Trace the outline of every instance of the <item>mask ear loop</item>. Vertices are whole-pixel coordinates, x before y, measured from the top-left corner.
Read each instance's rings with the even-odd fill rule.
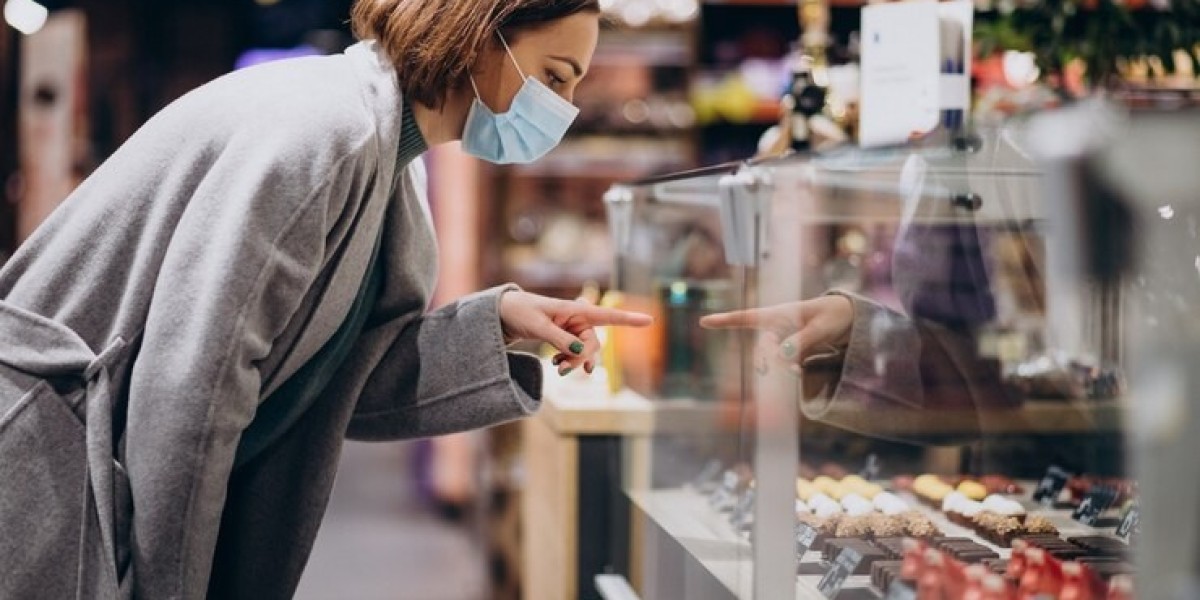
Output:
[[[511,60],[521,76],[523,82],[527,77],[515,59],[515,57],[512,53],[510,48],[501,32],[497,28],[497,35],[505,48]]]
[[[523,82],[527,77],[515,59],[507,42],[501,32],[497,29],[497,35],[518,72],[521,76]],[[469,74],[469,80],[477,99],[482,100],[473,75]]]
[[[481,96],[479,92],[475,81],[472,74],[468,73],[469,79],[475,94],[477,100],[482,101]]]

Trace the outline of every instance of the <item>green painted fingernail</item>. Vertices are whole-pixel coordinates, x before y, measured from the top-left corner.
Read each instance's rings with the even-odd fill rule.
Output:
[[[570,374],[574,369],[575,368],[568,368],[560,372],[560,376],[564,377]]]
[[[570,344],[569,349],[572,353],[577,354],[577,355],[582,353],[584,349],[584,345],[581,341],[576,341]]]
[[[781,351],[784,357],[790,359],[796,357],[797,353],[797,349],[794,343],[789,341],[782,344]]]

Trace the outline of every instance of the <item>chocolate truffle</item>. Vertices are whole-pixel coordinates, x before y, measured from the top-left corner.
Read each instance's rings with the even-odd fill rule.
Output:
[[[985,519],[984,522],[979,524],[979,534],[985,539],[1001,547],[1010,547],[1013,539],[1024,532],[1021,523],[1016,519],[1009,517],[998,517],[994,519]]]
[[[929,538],[941,535],[940,530],[926,517],[917,513],[909,513],[905,520],[905,528],[908,535],[917,538]]]
[[[890,538],[896,538],[905,534],[906,530],[904,522],[900,518],[877,514],[868,517],[871,536],[875,539]]]
[[[840,538],[862,538],[867,536],[871,532],[870,523],[870,517],[866,516],[860,517],[850,517],[848,516],[841,519],[838,524],[835,531],[835,537]]]
[[[1024,524],[1024,535],[1028,536],[1037,535],[1052,535],[1057,537],[1060,534],[1058,528],[1046,518],[1041,516],[1028,516]]]

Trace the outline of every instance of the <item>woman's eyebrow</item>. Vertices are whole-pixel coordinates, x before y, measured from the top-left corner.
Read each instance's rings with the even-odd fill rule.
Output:
[[[575,77],[581,77],[583,74],[583,70],[577,61],[569,57],[554,55],[548,57],[565,63],[572,67]]]

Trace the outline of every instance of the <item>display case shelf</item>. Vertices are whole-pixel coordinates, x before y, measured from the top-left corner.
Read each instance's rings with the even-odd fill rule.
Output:
[[[677,541],[691,558],[723,586],[733,598],[752,598],[752,583],[747,575],[752,566],[750,543],[736,532],[725,516],[712,510],[704,497],[688,488],[647,491],[631,491],[628,495],[633,506],[662,530],[664,534]]]
[[[916,418],[912,412],[834,408],[823,417],[823,421],[839,423],[837,427],[810,420],[804,420],[805,435],[837,435],[841,430],[868,431],[880,435],[957,437],[979,434],[981,421],[988,434],[1043,435],[1107,434],[1122,432],[1129,416],[1126,402],[1116,400],[1082,400],[1078,401],[1031,399],[1019,407],[982,412],[945,410],[929,411],[924,418]],[[689,399],[649,399],[627,388],[620,393],[622,399],[636,399],[650,409],[653,430],[658,433],[686,433],[712,430],[718,423],[734,421],[741,406],[736,403]]]
[[[1041,435],[1115,433],[1122,431],[1126,416],[1125,406],[1117,400],[1100,401],[1090,400],[1073,403],[1063,400],[1026,400],[1021,407],[980,412],[970,411],[938,410],[935,418],[915,419],[913,413],[882,410],[833,409],[825,418],[851,430],[866,430],[876,434],[905,435],[934,435],[947,436],[964,435],[980,431],[981,425],[989,434]]]
[[[746,600],[754,598],[749,574],[753,567],[751,541],[746,534],[738,532],[731,524],[728,514],[713,509],[704,495],[689,487],[648,491],[630,491],[629,497],[632,504],[667,535],[676,540],[693,561],[723,585],[733,599]],[[997,553],[1002,561],[1011,558],[1011,549],[998,546],[980,537],[972,530],[952,522],[942,513],[922,505],[911,493],[901,492],[900,496],[936,525],[944,536],[969,539]],[[1070,510],[1043,509],[1026,496],[1019,500],[1034,515],[1045,517],[1059,529],[1060,537],[1099,536],[1117,538],[1114,527],[1090,527],[1072,520]],[[797,561],[797,570],[795,599],[800,600],[821,600],[825,598],[818,590],[818,585],[830,565],[822,560],[820,549],[811,549]],[[882,597],[881,591],[874,588],[869,575],[851,575],[837,598],[877,600]],[[1036,482],[1024,481],[1026,489],[1036,489]],[[1105,516],[1111,521],[1117,511],[1109,511]]]

